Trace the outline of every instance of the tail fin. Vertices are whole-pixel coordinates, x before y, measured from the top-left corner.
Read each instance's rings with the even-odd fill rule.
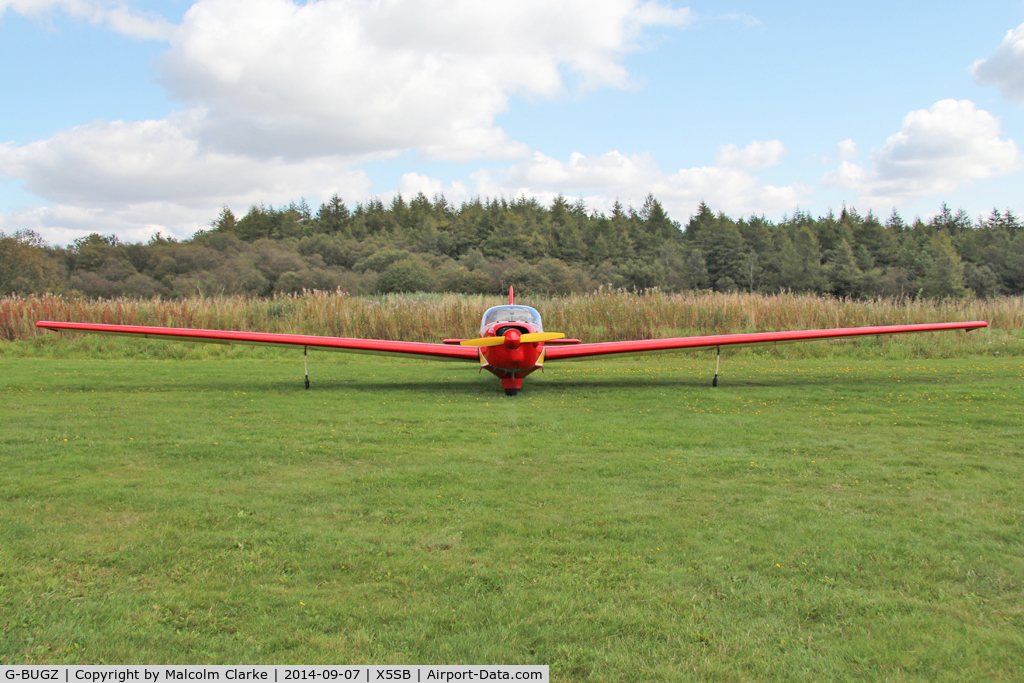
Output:
[[[509,304],[512,305],[515,303],[514,300],[514,291],[513,286],[510,285],[509,290]]]

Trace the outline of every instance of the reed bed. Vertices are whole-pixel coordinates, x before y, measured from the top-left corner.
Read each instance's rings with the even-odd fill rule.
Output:
[[[960,352],[978,350],[997,344],[1007,353],[1024,353],[1024,297],[936,301],[883,299],[864,301],[782,293],[777,295],[689,292],[673,294],[656,291],[637,293],[601,290],[592,294],[550,298],[524,297],[520,302],[537,307],[544,316],[545,329],[564,332],[585,342],[748,332],[972,320],[987,320],[991,328],[968,335],[948,335]],[[93,300],[48,295],[0,298],[0,339],[14,342],[49,338],[55,335],[34,326],[40,320],[238,330],[435,342],[446,336],[474,337],[481,314],[489,307],[508,301],[502,297],[458,294],[353,296],[340,292],[309,292],[264,299],[237,297],[207,297],[176,300],[146,299]],[[949,340],[938,342],[939,335],[923,335],[917,345],[949,345]]]

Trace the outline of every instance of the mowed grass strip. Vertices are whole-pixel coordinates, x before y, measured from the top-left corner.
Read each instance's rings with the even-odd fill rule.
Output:
[[[495,380],[463,365],[313,354],[311,391],[303,391],[300,353],[233,354],[207,361],[0,358],[0,396],[5,407],[0,442],[0,659],[4,663],[538,663],[551,665],[553,680],[1012,680],[1020,678],[1024,653],[1021,412],[1024,358],[784,360],[767,356],[724,356],[721,386],[710,388],[714,357],[706,352],[559,365],[530,377],[517,398],[503,397]]]

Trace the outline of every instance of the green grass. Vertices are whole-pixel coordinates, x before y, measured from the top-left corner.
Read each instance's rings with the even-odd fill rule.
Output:
[[[919,681],[1019,680],[1024,670],[1024,514],[1022,428],[1024,358],[907,359],[859,358],[780,359],[770,354],[723,355],[721,386],[709,387],[715,359],[710,353],[615,359],[557,366],[527,379],[519,397],[504,398],[495,379],[466,365],[312,354],[312,391],[303,391],[301,354],[234,350],[206,360],[58,358],[22,352],[0,356],[0,663],[534,663],[551,665],[552,680],[872,680]]]

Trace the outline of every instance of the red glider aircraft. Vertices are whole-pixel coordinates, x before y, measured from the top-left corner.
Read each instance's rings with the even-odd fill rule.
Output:
[[[514,290],[510,287],[509,304],[490,308],[483,315],[478,339],[445,339],[443,343],[431,343],[250,332],[40,321],[36,325],[44,329],[113,335],[139,335],[148,338],[228,344],[303,346],[305,356],[309,348],[379,355],[410,356],[429,359],[473,362],[500,378],[506,395],[513,396],[522,388],[522,379],[548,362],[575,359],[591,359],[608,354],[627,354],[682,349],[715,348],[719,356],[721,347],[728,346],[816,340],[861,336],[949,330],[971,330],[987,327],[986,321],[902,325],[702,336],[583,344],[577,339],[566,339],[563,333],[544,332],[541,316],[535,308],[514,303]],[[718,361],[712,385],[718,386]],[[305,380],[306,389],[310,387],[307,364]]]

